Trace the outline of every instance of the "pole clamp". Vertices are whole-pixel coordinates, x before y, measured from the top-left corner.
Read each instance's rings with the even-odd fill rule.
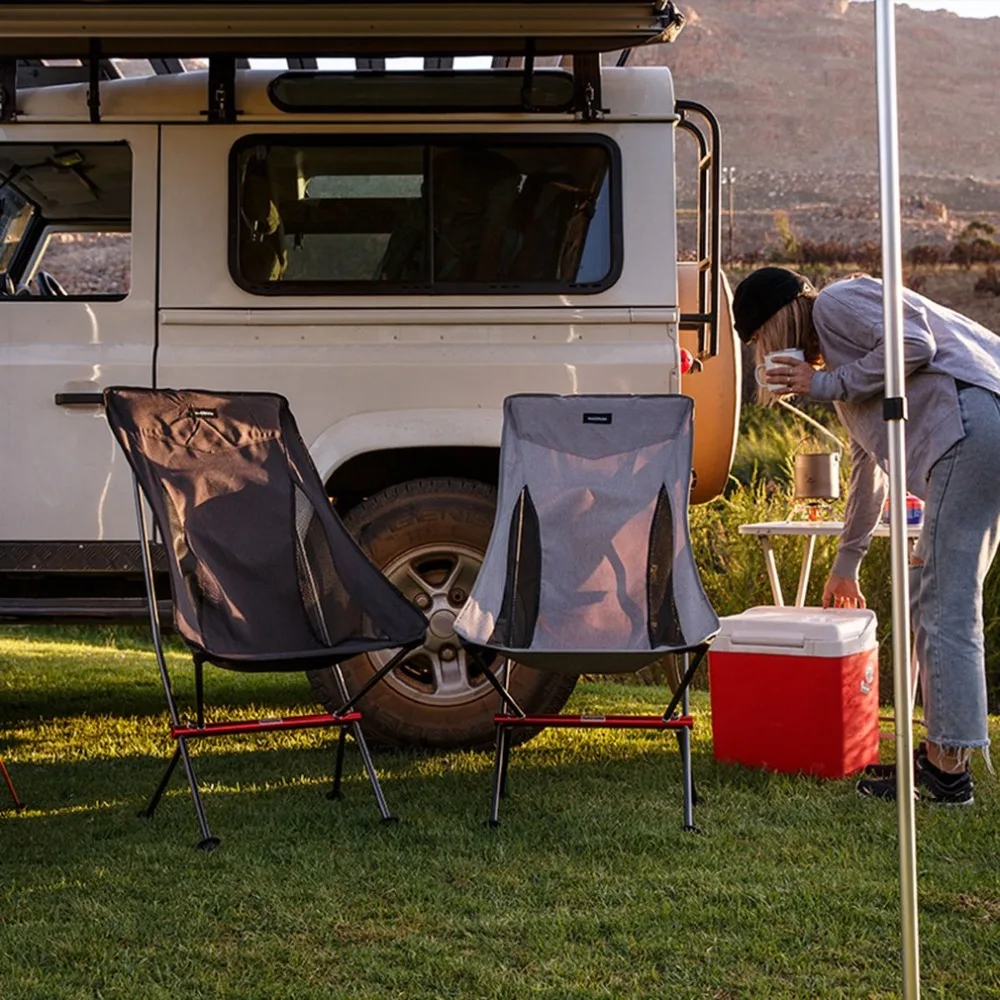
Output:
[[[906,396],[900,397],[886,397],[883,401],[883,419],[887,422],[891,421],[904,420],[908,419]]]

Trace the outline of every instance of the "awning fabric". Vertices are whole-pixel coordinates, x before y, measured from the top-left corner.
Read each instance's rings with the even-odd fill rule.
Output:
[[[609,51],[674,40],[685,19],[670,0],[599,0],[475,3],[468,0],[400,0],[374,3],[230,0],[167,0],[83,0],[58,2],[23,0],[4,4],[0,57],[37,58],[82,58],[88,55],[91,41],[99,40],[103,56],[135,57],[228,54],[252,56],[451,55],[474,54],[516,55],[525,52],[529,40],[538,55]]]

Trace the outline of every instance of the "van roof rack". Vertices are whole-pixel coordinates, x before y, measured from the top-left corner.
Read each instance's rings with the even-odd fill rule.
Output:
[[[343,0],[46,0],[17,0],[6,4],[0,44],[0,122],[16,120],[18,87],[87,81],[91,122],[100,122],[100,82],[120,75],[114,60],[146,59],[157,76],[184,72],[183,58],[208,58],[208,122],[236,121],[235,92],[236,70],[249,67],[250,57],[284,58],[290,69],[316,70],[318,58],[354,57],[358,69],[384,70],[386,57],[423,56],[426,69],[445,69],[460,55],[491,56],[495,67],[508,66],[512,58],[521,57],[524,103],[529,106],[537,57],[571,55],[576,96],[571,108],[591,120],[601,117],[601,52],[622,51],[619,66],[635,46],[674,41],[686,20],[672,0],[495,0],[479,4],[470,0],[383,0],[377,3],[356,3]]]
[[[386,0],[359,4],[342,0],[29,0],[15,0],[4,4],[0,57],[28,59],[89,58],[96,42],[103,58],[122,57],[173,59],[211,54],[241,56],[389,56],[522,55],[529,45],[538,56],[614,51],[673,40],[685,20],[672,0],[496,0],[480,3],[469,0]]]

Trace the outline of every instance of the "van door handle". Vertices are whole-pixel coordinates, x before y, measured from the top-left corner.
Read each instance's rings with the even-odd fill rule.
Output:
[[[54,397],[55,404],[59,406],[103,406],[103,394],[99,392],[57,392]]]

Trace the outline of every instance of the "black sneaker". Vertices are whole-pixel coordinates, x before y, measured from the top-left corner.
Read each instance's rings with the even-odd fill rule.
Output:
[[[884,764],[880,763],[872,764],[865,766],[862,773],[866,777],[889,779],[895,779],[898,765],[894,762]],[[914,769],[915,769],[918,756],[922,754],[926,755],[926,745],[922,740],[913,751]]]
[[[974,804],[974,784],[968,766],[964,771],[952,774],[940,770],[928,760],[925,747],[922,743],[915,754],[914,769],[915,784],[914,795],[918,800],[945,805],[968,806]],[[897,791],[895,774],[890,777],[870,777],[859,780],[856,786],[858,795],[892,801],[896,801]]]
[[[968,764],[962,772],[954,773],[945,772],[932,765],[924,753],[918,756],[916,761],[915,778],[920,799],[945,805],[965,806],[974,804],[974,784]]]

